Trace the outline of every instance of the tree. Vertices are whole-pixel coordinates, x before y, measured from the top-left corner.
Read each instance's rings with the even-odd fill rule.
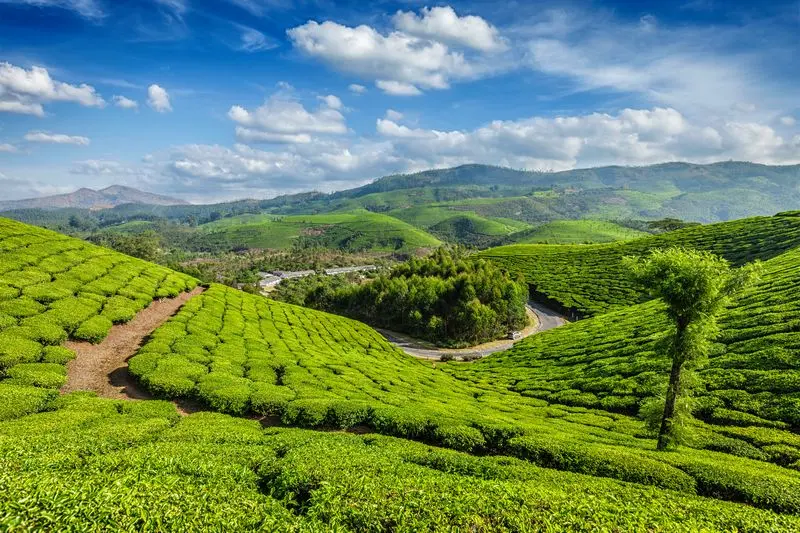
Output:
[[[738,269],[732,269],[726,260],[708,252],[671,248],[664,250],[655,250],[646,258],[624,258],[633,280],[649,291],[651,295],[662,300],[667,306],[666,312],[675,327],[666,344],[666,350],[672,361],[671,372],[658,434],[657,450],[664,450],[677,444],[680,439],[676,422],[676,406],[683,396],[691,392],[682,373],[685,367],[696,367],[707,357],[711,344],[717,333],[717,316],[724,306],[730,302],[733,295],[754,281],[761,266],[756,262]]]

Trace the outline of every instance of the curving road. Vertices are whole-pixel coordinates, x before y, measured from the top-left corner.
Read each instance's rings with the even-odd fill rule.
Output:
[[[522,336],[516,340],[498,340],[463,349],[454,349],[430,347],[421,341],[405,335],[387,330],[377,329],[390,342],[401,349],[409,355],[417,358],[439,360],[442,355],[451,355],[457,359],[467,357],[482,357],[511,348],[515,343],[533,334],[555,328],[567,323],[566,319],[555,311],[535,302],[529,302],[527,306],[529,316],[538,323],[534,326],[530,326],[522,331]]]

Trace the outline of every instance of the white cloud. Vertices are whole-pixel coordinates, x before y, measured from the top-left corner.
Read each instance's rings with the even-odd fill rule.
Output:
[[[152,0],[157,4],[158,4],[171,11],[179,18],[183,16],[188,10],[188,0]]]
[[[96,93],[95,88],[86,84],[72,85],[52,79],[47,69],[35,66],[27,69],[13,65],[3,61],[0,65],[0,111],[44,116],[44,109],[43,104],[56,101],[77,103],[89,107],[104,107],[105,101]]]
[[[237,126],[236,131],[236,136],[240,141],[248,143],[258,143],[299,144],[310,143],[312,139],[310,135],[306,133],[298,133],[292,134],[271,132]]]
[[[397,122],[397,121],[402,120],[402,119],[404,115],[401,113],[393,109],[387,109],[385,114],[385,118],[389,120]]]
[[[343,109],[343,105],[341,99],[334,95],[318,96],[321,101],[323,101],[325,105],[331,109],[338,110]]]
[[[70,170],[71,174],[98,176],[128,176],[135,175],[139,173],[136,169],[126,166],[117,161],[107,160],[99,160],[92,159],[88,160],[80,161],[75,162]]]
[[[294,46],[310,56],[321,60],[339,70],[355,74],[368,79],[379,80],[379,88],[388,87],[392,94],[408,94],[419,92],[419,88],[430,89],[445,89],[449,87],[451,80],[475,78],[487,71],[487,65],[480,66],[467,60],[462,53],[452,51],[443,43],[419,38],[397,31],[384,35],[369,26],[348,27],[329,21],[321,23],[311,21],[303,25],[290,29],[287,33]]]
[[[263,105],[251,111],[237,105],[231,106],[227,116],[242,127],[237,128],[237,135],[240,140],[247,142],[252,141],[289,143],[293,142],[308,143],[312,134],[342,134],[347,132],[344,116],[329,104],[342,104],[334,95],[336,102],[327,97],[323,99],[323,105],[315,111],[309,111],[299,102],[279,93],[269,98]]]
[[[148,87],[148,104],[151,108],[160,113],[171,112],[172,108],[168,92],[160,86],[156,84],[153,84]]]
[[[11,144],[5,143],[0,143],[0,153],[14,153],[18,152],[18,148],[15,146]]]
[[[90,139],[83,136],[75,136],[63,134],[56,134],[39,131],[37,132],[30,132],[25,135],[24,139],[29,142],[39,143],[62,144],[70,144],[82,146],[86,146],[90,144]]]
[[[796,123],[796,119],[792,116],[787,115],[786,116],[782,116],[779,120],[782,125],[789,127],[794,126]]]
[[[408,83],[400,82],[392,80],[376,80],[376,86],[387,94],[397,96],[415,96],[423,94],[415,85]]]
[[[138,102],[135,101],[124,96],[116,95],[113,98],[114,104],[118,107],[125,109],[138,109]]]
[[[754,114],[752,118],[767,120],[778,109],[793,105],[785,87],[780,87],[774,76],[766,73],[765,67],[774,68],[775,62],[786,56],[784,46],[773,30],[754,22],[740,26],[711,25],[705,26],[692,25],[670,26],[659,24],[648,18],[638,22],[621,22],[607,13],[573,11],[569,12],[545,12],[529,25],[539,27],[536,32],[521,32],[529,37],[527,46],[529,66],[542,73],[571,80],[578,91],[611,90],[623,93],[633,93],[655,105],[674,107],[693,117],[731,116],[731,111]],[[746,48],[753,44],[747,53],[734,51]]]
[[[236,25],[240,32],[240,43],[238,47],[238,50],[246,52],[255,52],[274,49],[278,46],[278,44],[261,32],[253,28],[239,24]]]
[[[24,4],[41,8],[50,7],[60,8],[73,11],[82,16],[89,19],[102,19],[105,15],[99,4],[94,0],[0,0],[0,4]]]
[[[356,94],[362,94],[366,92],[367,92],[367,88],[362,85],[353,83],[355,84],[349,84],[348,88],[350,91]]]
[[[396,28],[408,34],[450,44],[463,46],[486,52],[495,52],[507,49],[507,44],[500,38],[498,30],[481,17],[475,16],[467,16],[459,17],[451,6],[447,6],[429,8],[423,8],[420,15],[410,12],[398,11],[392,19]]]

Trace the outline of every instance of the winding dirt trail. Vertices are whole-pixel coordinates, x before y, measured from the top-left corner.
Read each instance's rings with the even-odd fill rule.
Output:
[[[81,390],[95,391],[101,397],[116,399],[146,399],[151,397],[148,392],[138,387],[135,378],[128,372],[127,360],[134,355],[147,336],[176,313],[189,300],[205,290],[200,286],[190,292],[185,292],[174,298],[154,301],[127,323],[113,326],[106,338],[98,344],[80,341],[68,341],[64,345],[74,351],[78,356],[67,364],[67,380],[60,392],[65,393]]]

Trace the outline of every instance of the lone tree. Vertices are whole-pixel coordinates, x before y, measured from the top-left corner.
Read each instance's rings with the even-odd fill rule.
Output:
[[[676,406],[682,395],[690,392],[682,382],[682,372],[685,367],[696,367],[707,357],[713,340],[717,334],[717,316],[733,295],[754,281],[760,268],[760,263],[753,263],[738,269],[731,268],[727,260],[710,253],[678,248],[655,250],[646,258],[625,258],[625,262],[634,281],[644,287],[651,295],[664,301],[667,307],[667,314],[676,326],[666,344],[672,362],[669,383],[658,435],[657,450],[664,450],[678,443],[679,438],[675,426]]]

